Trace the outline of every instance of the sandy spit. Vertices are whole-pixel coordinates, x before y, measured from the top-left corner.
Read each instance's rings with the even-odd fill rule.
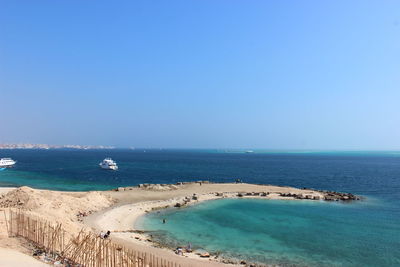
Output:
[[[311,190],[306,190],[289,187],[283,187],[267,185],[239,184],[208,184],[192,183],[180,186],[178,189],[166,190],[147,190],[136,188],[125,188],[117,192],[106,192],[111,197],[117,200],[117,205],[94,214],[85,219],[84,223],[99,231],[103,231],[110,230],[114,239],[123,244],[134,248],[154,253],[160,254],[172,260],[187,261],[187,258],[191,260],[190,264],[198,263],[201,266],[221,266],[220,259],[201,258],[197,255],[193,253],[186,253],[184,257],[175,255],[170,249],[160,248],[158,244],[153,243],[147,235],[131,231],[144,229],[134,229],[135,222],[141,216],[147,213],[164,208],[174,207],[178,203],[184,204],[188,199],[187,205],[192,205],[204,201],[223,198],[237,198],[238,193],[242,193],[244,198],[281,199],[295,199],[280,196],[280,193],[289,193],[323,197],[322,193]],[[246,196],[246,193],[253,193],[268,192],[268,196]],[[195,194],[196,199],[192,199]]]
[[[35,216],[54,222],[62,222],[67,231],[71,233],[76,233],[83,228],[88,228],[97,233],[108,230],[112,232],[111,239],[115,242],[130,248],[145,252],[152,253],[169,260],[181,263],[182,265],[201,266],[229,266],[213,259],[203,259],[193,253],[185,253],[185,256],[179,256],[169,249],[157,247],[155,243],[148,241],[149,237],[143,234],[132,232],[137,219],[144,214],[154,210],[173,206],[177,203],[183,203],[189,200],[189,205],[208,200],[229,197],[237,197],[237,194],[268,192],[268,196],[243,196],[247,197],[257,197],[265,199],[295,199],[290,197],[281,197],[281,193],[301,194],[323,198],[323,193],[307,189],[301,189],[268,185],[258,185],[241,183],[237,184],[230,183],[222,184],[206,183],[186,183],[178,185],[158,185],[143,187],[128,187],[110,191],[72,192],[64,192],[34,189],[27,187],[0,189],[0,209],[15,208],[20,208]],[[0,222],[0,232],[5,233],[5,224]],[[0,241],[0,247],[4,247]],[[195,193],[196,198],[192,198]]]

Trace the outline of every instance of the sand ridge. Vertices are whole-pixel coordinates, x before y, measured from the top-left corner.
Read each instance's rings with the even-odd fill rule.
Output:
[[[183,256],[179,256],[169,249],[157,247],[160,245],[149,240],[149,236],[133,231],[136,220],[144,214],[161,208],[172,207],[179,203],[179,205],[190,205],[209,200],[223,198],[247,197],[269,199],[296,199],[291,195],[307,196],[313,198],[324,199],[324,193],[316,190],[268,185],[258,185],[242,183],[219,183],[194,182],[190,183],[181,183],[174,185],[143,185],[139,187],[128,187],[107,191],[73,192],[64,192],[34,189],[27,187],[22,187],[4,192],[0,197],[0,208],[19,208],[33,215],[52,222],[61,222],[66,230],[72,233],[78,233],[82,228],[91,229],[94,233],[110,230],[112,241],[136,250],[155,254],[170,260],[193,266],[222,266],[222,263],[205,259],[201,259],[193,253],[187,253]],[[317,201],[315,200],[303,200],[307,201]]]
[[[119,205],[104,210],[94,214],[85,219],[85,223],[98,231],[103,231],[110,230],[115,241],[117,240],[127,246],[152,251],[156,248],[156,253],[161,253],[166,257],[170,258],[183,257],[175,255],[170,249],[160,247],[160,244],[154,243],[149,235],[140,232],[141,229],[134,229],[135,222],[141,216],[149,212],[165,208],[172,208],[178,204],[183,206],[196,204],[205,201],[226,198],[239,198],[238,193],[243,198],[282,199],[288,199],[295,200],[294,197],[281,196],[281,194],[303,194],[312,197],[316,196],[322,199],[324,194],[314,190],[266,185],[240,184],[218,184],[198,183],[182,184],[178,189],[164,190],[159,188],[155,190],[132,188],[120,188],[118,192],[108,192],[109,195],[118,199]],[[194,253],[185,253],[186,257],[202,264],[219,266],[221,260],[227,262],[231,262],[224,259],[211,257],[215,262],[210,263],[210,258],[201,258]],[[266,196],[259,193],[268,193]]]

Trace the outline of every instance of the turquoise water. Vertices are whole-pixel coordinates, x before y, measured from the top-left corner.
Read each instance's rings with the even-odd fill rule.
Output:
[[[399,221],[387,214],[383,216],[378,211],[384,207],[388,208],[387,204],[375,199],[361,202],[346,203],[336,203],[305,201],[246,199],[223,199],[203,203],[183,209],[171,209],[147,215],[141,218],[137,226],[152,231],[153,239],[173,247],[186,245],[190,241],[195,248],[201,248],[230,257],[264,263],[286,266],[400,266],[400,228]],[[168,221],[165,225],[161,222],[164,218]]]

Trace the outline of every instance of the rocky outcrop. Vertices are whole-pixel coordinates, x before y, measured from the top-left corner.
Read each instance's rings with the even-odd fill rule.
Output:
[[[178,185],[168,184],[139,184],[138,187],[145,190],[158,191],[167,191],[179,189],[179,187]],[[117,190],[118,191],[123,191],[118,188]],[[125,190],[126,192],[126,189]]]
[[[331,191],[320,191],[314,190],[323,194],[322,198],[320,195],[310,194],[282,193],[278,194],[282,197],[289,197],[297,199],[319,200],[332,201],[346,201],[359,200],[362,198],[361,197],[354,195],[350,193],[343,193]]]
[[[332,191],[321,191],[324,195],[324,200],[329,201],[350,201],[361,200],[361,197],[359,196],[354,195],[350,193],[344,193]]]

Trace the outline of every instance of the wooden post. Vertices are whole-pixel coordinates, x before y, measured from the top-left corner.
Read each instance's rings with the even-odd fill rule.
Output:
[[[3,211],[6,222],[7,230],[10,236],[21,236],[32,242],[39,247],[44,248],[46,252],[54,256],[58,255],[62,258],[70,260],[74,264],[79,264],[88,267],[181,267],[181,265],[150,253],[142,251],[132,250],[114,243],[108,239],[102,239],[93,233],[82,230],[76,235],[70,235],[63,229],[62,224],[52,224],[49,222],[26,214],[20,210],[16,211],[9,209],[9,219],[4,209]]]
[[[13,236],[13,226],[12,228],[13,224],[13,216],[12,215],[13,213],[11,209],[9,211],[10,217],[9,215],[10,219],[10,233],[11,235],[9,236]]]

